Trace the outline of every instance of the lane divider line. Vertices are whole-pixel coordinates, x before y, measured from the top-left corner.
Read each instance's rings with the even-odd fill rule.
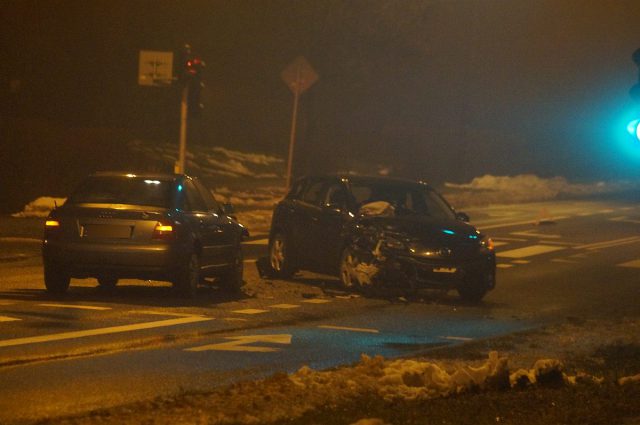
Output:
[[[268,306],[271,308],[284,309],[293,309],[301,307],[300,305],[286,304],[277,304],[275,305]]]
[[[0,347],[6,347],[49,342],[65,340],[82,338],[86,337],[128,332],[142,330],[180,325],[214,320],[213,318],[197,316],[190,317],[171,319],[149,322],[109,327],[45,335],[17,338],[5,340],[0,340]]]
[[[474,339],[472,338],[467,337],[449,336],[442,336],[439,338],[443,339],[455,341],[471,341]]]
[[[601,242],[581,245],[574,247],[576,249],[587,249],[587,250],[612,247],[634,243],[640,241],[640,237],[630,237]]]
[[[238,310],[232,311],[232,313],[243,314],[252,315],[256,314],[260,314],[268,312],[268,310],[258,309],[241,309],[243,310]]]
[[[497,268],[508,269],[506,268],[511,268],[516,267],[512,264],[508,264],[500,263],[496,265]]]
[[[42,303],[43,304],[38,304],[39,306],[57,308],[75,309],[84,310],[91,310],[100,311],[111,310],[111,307],[104,307],[94,306],[82,305],[64,304]]]
[[[6,316],[0,316],[0,322],[5,322],[18,321],[22,320],[22,319]]]
[[[329,325],[320,325],[317,327],[323,329],[336,330],[349,331],[354,332],[371,333],[378,334],[380,330],[368,328],[347,327],[343,326]]]
[[[316,298],[312,298],[314,299],[309,299],[301,301],[304,303],[315,304],[319,304],[330,303],[331,301],[326,299]]]

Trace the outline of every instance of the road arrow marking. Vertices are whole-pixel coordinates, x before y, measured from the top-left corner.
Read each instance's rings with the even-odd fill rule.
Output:
[[[254,335],[231,337],[224,338],[230,341],[185,349],[185,351],[199,352],[202,351],[223,351],[246,352],[273,352],[280,351],[279,348],[259,346],[251,346],[246,344],[262,343],[277,344],[291,344],[292,335],[288,334],[277,334],[273,335]]]

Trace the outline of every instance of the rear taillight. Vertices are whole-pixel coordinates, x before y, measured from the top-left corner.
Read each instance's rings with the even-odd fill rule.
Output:
[[[44,232],[44,237],[46,238],[50,238],[58,234],[61,226],[59,221],[54,219],[49,218],[45,221]]]
[[[170,240],[175,239],[175,226],[170,223],[155,222],[156,224],[153,233],[153,239]]]

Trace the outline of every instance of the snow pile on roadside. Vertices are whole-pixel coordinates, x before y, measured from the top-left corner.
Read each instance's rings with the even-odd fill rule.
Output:
[[[591,184],[577,184],[568,182],[564,177],[542,178],[532,174],[524,174],[513,176],[499,176],[487,175],[475,178],[469,183],[463,184],[445,183],[445,196],[453,205],[462,206],[497,203],[501,204],[541,201],[549,200],[564,196],[584,196],[596,194],[619,192],[624,190],[637,189],[640,185],[629,182],[599,182]]]
[[[336,406],[356,400],[360,397],[374,395],[387,401],[402,400],[422,400],[456,395],[473,390],[503,390],[531,385],[572,385],[585,382],[600,383],[600,379],[583,374],[582,379],[564,374],[562,361],[554,359],[537,360],[532,369],[519,369],[511,374],[509,370],[507,357],[499,356],[497,352],[491,352],[485,362],[475,366],[460,362],[440,363],[408,359],[386,360],[380,356],[372,357],[364,355],[356,366],[327,371],[316,371],[306,366],[291,375],[279,374],[265,380],[238,384],[216,395],[224,400],[215,400],[215,404],[221,407],[208,419],[214,423],[240,423],[249,424],[273,422],[286,419],[291,420],[317,408]]]
[[[207,147],[192,144],[188,147],[187,158],[187,169],[196,171],[201,175],[210,177],[221,176],[236,178],[280,178],[284,173],[284,159],[263,154],[241,152],[220,147]],[[168,164],[168,168],[172,168],[178,157],[178,147],[174,144],[167,143],[158,145],[134,139],[129,145],[131,151],[141,153],[150,160]]]
[[[56,206],[54,205],[61,206],[66,200],[66,198],[58,198],[46,196],[42,196],[29,203],[24,207],[23,211],[16,213],[12,214],[13,217],[17,217],[21,218],[28,217],[47,217],[48,213]]]
[[[242,207],[258,209],[264,208],[271,210],[278,201],[284,197],[285,191],[284,187],[272,186],[256,186],[251,190],[233,190],[223,185],[223,187],[215,187],[212,191],[217,200],[224,203],[230,203],[235,207]]]

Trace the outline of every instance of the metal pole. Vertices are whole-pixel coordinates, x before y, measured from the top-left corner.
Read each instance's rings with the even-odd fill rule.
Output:
[[[181,174],[185,172],[185,159],[186,153],[187,131],[187,104],[188,88],[186,84],[182,91],[180,113],[181,116],[180,119],[181,124],[180,129],[179,154],[179,158],[174,170],[176,174]]]
[[[297,114],[298,106],[298,102],[300,90],[300,78],[301,70],[300,64],[297,69],[296,80],[295,84],[292,123],[290,137],[290,141],[288,159],[286,186],[287,190],[290,188],[291,183],[292,165],[296,131]]]

